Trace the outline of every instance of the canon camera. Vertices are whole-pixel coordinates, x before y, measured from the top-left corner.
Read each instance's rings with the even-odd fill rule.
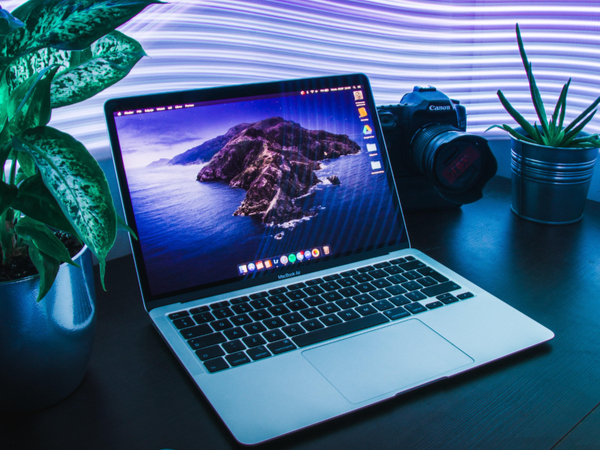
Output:
[[[404,95],[399,104],[382,106],[377,107],[379,117],[401,202],[404,210],[443,209],[459,207],[463,204],[471,203],[481,198],[483,187],[497,172],[497,162],[485,138],[477,135],[466,133],[466,109],[459,101],[451,99],[434,87],[422,87],[416,86],[413,91]]]

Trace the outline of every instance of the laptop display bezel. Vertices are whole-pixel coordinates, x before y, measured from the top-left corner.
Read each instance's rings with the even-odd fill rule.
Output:
[[[114,115],[116,111],[139,110],[165,105],[207,102],[228,99],[260,97],[267,95],[352,85],[361,85],[365,94],[365,100],[369,109],[387,180],[396,212],[400,233],[396,242],[390,245],[382,244],[375,248],[364,249],[359,253],[353,252],[349,254],[335,255],[323,258],[316,263],[303,265],[300,271],[302,275],[386,254],[398,250],[410,247],[406,227],[383,136],[377,115],[371,88],[367,77],[363,73],[323,77],[239,85],[171,92],[113,99],[106,102],[104,107],[114,164],[127,223],[137,234],[137,228],[124,163],[118,138]],[[142,296],[147,310],[175,302],[187,302],[238,290],[271,283],[280,279],[282,274],[299,272],[298,267],[289,268],[286,272],[279,269],[255,278],[225,280],[222,284],[206,288],[196,286],[180,292],[152,295],[143,256],[140,242],[130,238]]]

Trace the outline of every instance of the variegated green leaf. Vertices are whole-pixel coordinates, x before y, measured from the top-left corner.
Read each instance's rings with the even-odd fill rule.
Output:
[[[141,45],[135,40],[119,32],[115,31],[100,39],[91,46],[90,60],[80,61],[78,65],[59,74],[53,81],[51,89],[52,106],[56,108],[76,103],[87,99],[93,96],[124,78],[141,58],[146,55]]]
[[[46,47],[50,47],[67,50],[80,50],[84,49],[103,36],[112,31],[136,15],[149,5],[163,2],[156,0],[30,0],[12,12],[13,16],[24,22],[26,26],[18,29],[6,36],[5,45],[0,48],[0,63],[4,63],[22,55]]]
[[[119,230],[127,231],[137,242],[138,239],[137,234],[128,226],[124,219],[117,215],[117,226]]]
[[[59,66],[51,66],[37,73],[28,79],[12,92],[9,101],[7,110],[9,121],[10,130],[12,134],[17,134],[29,128],[46,125],[50,120],[51,116],[50,93],[50,87],[52,80]]]
[[[66,262],[74,266],[79,267],[71,258],[67,249],[64,245],[48,227],[42,223],[35,220],[29,217],[25,216],[20,219],[15,227],[15,231],[18,236],[27,242],[34,245],[38,249],[43,252],[62,262]]]
[[[27,216],[45,224],[53,228],[67,232],[73,237],[78,238],[77,233],[65,216],[56,200],[44,184],[40,173],[28,178],[19,185],[18,194],[12,206],[15,209],[20,211]]]
[[[28,245],[28,251],[30,258],[40,275],[40,285],[37,300],[38,302],[47,294],[55,280],[60,266],[60,261],[53,257],[41,251],[31,242],[25,241]]]
[[[0,181],[0,217],[13,205],[18,193],[18,189],[16,186],[9,184]]]
[[[10,33],[16,29],[24,26],[23,22],[11,15],[8,11],[3,9],[0,6],[0,36],[6,35]]]
[[[26,80],[40,71],[48,67],[55,65],[59,66],[58,74],[80,64],[82,60],[88,60],[91,56],[91,49],[89,48],[79,51],[71,51],[48,48],[44,48],[37,51],[28,53],[16,59],[7,67],[5,79],[8,90],[11,92],[18,86]]]
[[[13,138],[15,149],[29,153],[34,159],[46,186],[58,202],[63,212],[81,239],[96,256],[102,265],[116,238],[117,218],[106,177],[99,165],[82,144],[69,135],[50,127],[38,127],[27,131],[18,138]]]

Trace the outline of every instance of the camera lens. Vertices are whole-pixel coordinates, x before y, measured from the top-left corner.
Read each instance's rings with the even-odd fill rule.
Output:
[[[471,203],[482,198],[484,185],[495,175],[497,168],[497,163],[485,138],[464,132],[449,124],[429,124],[422,128],[414,135],[411,145],[413,159],[419,171],[427,176],[441,196],[451,202],[461,204]]]

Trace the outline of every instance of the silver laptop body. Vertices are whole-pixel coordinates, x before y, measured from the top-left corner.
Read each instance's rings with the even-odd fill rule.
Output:
[[[258,444],[465,371],[552,339],[554,333],[410,246],[368,79],[362,73],[150,95],[109,100],[104,108],[127,221],[140,238],[131,243],[144,305],[158,331],[239,443]]]

